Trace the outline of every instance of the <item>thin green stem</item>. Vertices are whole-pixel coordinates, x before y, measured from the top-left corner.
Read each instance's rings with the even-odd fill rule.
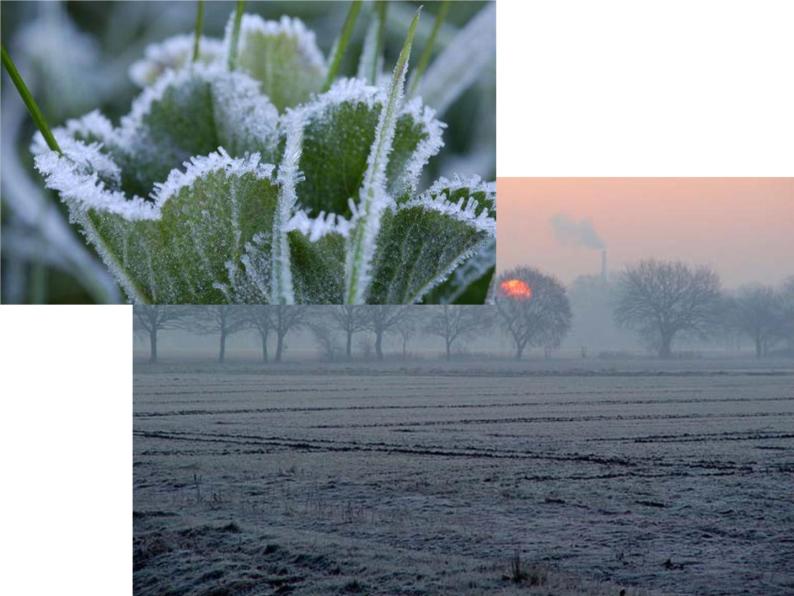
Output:
[[[197,10],[195,30],[194,44],[192,61],[195,62],[198,60],[200,51],[200,39],[203,31],[204,11],[204,0],[198,0],[197,5]]]
[[[62,152],[43,115],[10,56],[3,45],[1,49],[2,55],[2,62],[13,82],[27,109],[51,150],[61,153]]]
[[[244,5],[244,0],[237,0],[236,7],[235,17],[230,45],[228,60],[228,66],[229,70],[234,70],[236,65],[239,41],[241,23]]]
[[[436,15],[430,37],[417,64],[416,70],[412,73],[407,95],[412,96],[415,92],[417,87],[431,59],[436,38],[450,7],[450,0],[444,0],[441,5]]]
[[[47,288],[47,271],[45,266],[41,261],[35,260],[31,267],[31,302],[34,304],[46,304]]]
[[[341,34],[335,43],[333,49],[326,80],[323,87],[323,91],[327,91],[331,86],[338,73],[344,54],[351,37],[357,18],[362,6],[362,0],[354,0],[351,5],[345,20]]]
[[[378,67],[379,58],[383,50],[385,39],[385,29],[388,6],[388,2],[384,0],[376,3],[378,18],[378,25],[375,48],[375,59],[372,65],[372,71],[370,80],[375,84],[377,84]]]

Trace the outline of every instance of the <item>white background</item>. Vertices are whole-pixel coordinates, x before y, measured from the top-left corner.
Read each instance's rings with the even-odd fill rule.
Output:
[[[497,176],[791,176],[794,172],[794,1],[784,0],[499,0],[497,8]]]
[[[500,0],[498,8],[498,171],[500,176],[783,176],[794,174],[794,1],[785,0],[631,0],[565,1]],[[2,492],[1,523],[4,592],[11,594],[127,594],[131,593],[132,513],[131,443],[132,330],[131,307],[1,307],[0,320]]]

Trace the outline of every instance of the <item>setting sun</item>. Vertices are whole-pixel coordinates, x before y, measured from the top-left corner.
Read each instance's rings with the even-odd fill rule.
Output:
[[[524,300],[529,300],[532,296],[532,289],[527,283],[519,279],[511,279],[500,282],[500,288],[503,294],[509,297]]]

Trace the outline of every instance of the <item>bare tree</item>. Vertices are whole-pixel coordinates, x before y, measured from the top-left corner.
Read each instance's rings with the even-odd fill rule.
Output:
[[[494,299],[502,326],[510,335],[514,343],[516,359],[520,359],[526,346],[542,346],[548,350],[558,347],[570,328],[572,315],[569,303],[564,286],[555,278],[529,267],[520,267],[502,274],[498,279]]]
[[[782,303],[782,308],[783,320],[782,331],[787,341],[789,352],[794,356],[794,276],[790,276],[781,284],[780,292]]]
[[[395,327],[398,334],[400,335],[402,348],[401,350],[402,360],[407,360],[407,348],[409,340],[415,336],[418,330],[420,318],[418,312],[426,309],[428,307],[422,306],[416,307],[406,307],[404,311],[403,316],[398,319]]]
[[[453,345],[457,340],[473,335],[485,326],[490,319],[488,307],[478,306],[458,306],[444,305],[433,307],[426,307],[429,317],[424,330],[428,333],[440,337],[444,340],[446,360],[450,361]]]
[[[774,343],[785,336],[784,303],[782,293],[776,292],[774,288],[767,286],[746,286],[739,289],[736,296],[730,301],[730,319],[740,333],[750,337],[754,343],[756,358],[765,357]]]
[[[338,352],[338,345],[333,330],[332,325],[335,319],[334,314],[335,307],[327,307],[323,306],[311,310],[311,318],[307,324],[314,336],[316,342],[323,353],[328,360],[335,360]]]
[[[246,307],[245,317],[245,322],[251,327],[256,330],[260,337],[261,347],[261,356],[264,363],[269,362],[268,343],[269,334],[275,328],[270,306],[263,305],[251,306]]]
[[[658,351],[659,357],[668,358],[672,355],[672,343],[677,334],[687,333],[705,337],[714,331],[722,303],[719,276],[709,267],[691,267],[681,262],[667,262],[650,259],[628,267],[620,277],[614,314],[617,324],[639,331]]]
[[[385,305],[363,306],[367,323],[367,328],[375,334],[375,351],[377,360],[383,360],[383,355],[382,344],[384,335],[388,332],[394,330],[400,320],[404,317],[407,307],[403,306]]]
[[[297,329],[304,325],[306,321],[307,310],[307,306],[283,305],[276,305],[274,306],[262,307],[270,310],[271,318],[277,341],[274,360],[278,363],[282,361],[285,345],[285,338],[290,331]]]
[[[157,361],[158,357],[158,335],[160,331],[174,327],[177,321],[185,316],[185,308],[180,306],[154,305],[137,305],[133,307],[134,327],[135,330],[148,335],[150,344],[150,353],[149,362],[153,363]]]
[[[219,334],[219,351],[218,360],[221,364],[225,361],[226,343],[228,337],[247,327],[248,323],[244,306],[232,305],[207,305],[205,306],[197,306],[191,309],[192,321],[185,328],[205,334]]]
[[[352,344],[354,333],[367,329],[367,321],[365,307],[352,305],[341,305],[330,308],[330,314],[337,327],[345,333],[346,340],[345,349],[346,357],[349,361],[352,357]]]

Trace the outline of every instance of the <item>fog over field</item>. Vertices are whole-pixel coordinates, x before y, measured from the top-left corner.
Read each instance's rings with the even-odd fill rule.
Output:
[[[183,310],[159,333],[157,362],[149,362],[150,335],[138,333],[134,381],[134,585],[136,594],[327,594],[480,594],[484,593],[593,594],[788,594],[794,589],[794,496],[794,364],[784,339],[758,358],[750,345],[674,344],[671,356],[660,358],[636,340],[625,350],[532,346],[516,361],[514,336],[500,319],[497,307],[412,307],[407,310],[359,306],[349,312],[361,317],[347,358],[344,307],[257,307],[222,322],[213,306]],[[452,343],[447,360],[448,326],[468,320]],[[246,327],[255,320],[267,322],[267,352],[262,351],[260,328]],[[379,359],[377,334],[387,314],[396,318],[382,333]],[[221,327],[229,332],[221,363]],[[295,325],[278,340],[288,315]]]

